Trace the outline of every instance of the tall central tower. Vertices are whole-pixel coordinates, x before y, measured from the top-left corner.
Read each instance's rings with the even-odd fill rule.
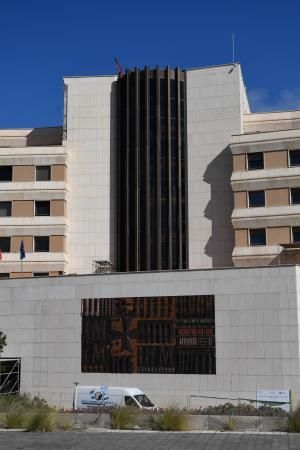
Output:
[[[172,270],[186,268],[188,259],[187,230],[187,183],[185,107],[185,77],[183,72],[178,69],[172,70],[168,68],[162,70],[158,67],[152,70],[147,67],[143,70],[128,71],[118,79],[118,151],[117,159],[118,165],[118,271]]]

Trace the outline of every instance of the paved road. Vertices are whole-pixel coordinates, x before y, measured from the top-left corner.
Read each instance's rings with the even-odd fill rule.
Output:
[[[0,432],[0,450],[45,450],[114,450],[118,449],[129,450],[139,449],[146,450],[191,450],[195,449],[216,450],[300,450],[300,434],[280,434],[212,433],[180,433],[108,432],[65,432],[41,433],[7,432]]]

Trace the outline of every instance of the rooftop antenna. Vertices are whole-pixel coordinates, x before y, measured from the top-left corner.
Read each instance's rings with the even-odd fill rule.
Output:
[[[232,63],[235,64],[235,35],[236,34],[232,33]]]
[[[123,75],[123,70],[121,65],[118,59],[119,58],[114,58],[115,63],[119,72],[119,76],[122,77]]]

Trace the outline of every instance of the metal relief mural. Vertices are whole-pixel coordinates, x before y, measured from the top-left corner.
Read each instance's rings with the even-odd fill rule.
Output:
[[[180,296],[178,297],[163,297],[82,299],[82,372],[137,373],[216,374],[215,355],[215,319],[214,296]]]

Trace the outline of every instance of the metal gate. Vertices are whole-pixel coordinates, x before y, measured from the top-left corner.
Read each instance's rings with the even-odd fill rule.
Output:
[[[0,395],[14,394],[18,394],[20,391],[20,385],[21,363],[21,358],[0,358]]]

